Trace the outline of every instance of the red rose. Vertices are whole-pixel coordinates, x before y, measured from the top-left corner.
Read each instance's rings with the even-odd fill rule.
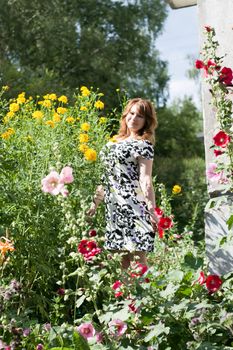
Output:
[[[214,153],[216,157],[224,153],[223,151],[219,150],[214,150]]]
[[[220,74],[219,78],[220,82],[221,82],[227,85],[231,85],[232,84],[233,74],[231,68],[225,67],[223,67],[220,72]]]
[[[160,208],[159,207],[155,207],[154,209],[155,213],[156,216],[160,218],[161,217],[163,216],[163,210]]]
[[[219,276],[215,275],[209,275],[206,279],[206,286],[210,294],[215,292],[219,289],[222,284],[222,281]]]
[[[221,147],[226,147],[226,146],[230,141],[230,136],[223,131],[219,131],[213,138],[214,142],[215,145]]]
[[[198,281],[200,285],[202,285],[206,282],[206,278],[203,271],[201,271],[199,277],[197,281]]]
[[[196,60],[195,65],[195,67],[198,69],[200,69],[204,68],[205,65],[203,61],[199,60]]]
[[[94,229],[93,229],[89,231],[89,236],[92,237],[96,236],[97,234],[96,230]]]
[[[173,223],[170,217],[163,217],[159,219],[159,223],[158,224],[159,228],[166,229],[168,229],[172,227],[173,225]]]

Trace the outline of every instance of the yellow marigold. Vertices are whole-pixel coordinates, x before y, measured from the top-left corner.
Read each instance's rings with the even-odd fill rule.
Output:
[[[59,114],[55,112],[53,116],[53,121],[56,122],[60,122],[61,120],[61,118]]]
[[[181,186],[177,185],[174,185],[172,189],[172,193],[175,194],[179,194],[180,193],[182,189],[181,190]]]
[[[2,237],[6,240],[4,241],[6,242],[0,241],[0,251],[2,256],[5,257],[5,254],[9,251],[14,251],[15,249],[13,245],[9,240],[4,237]]]
[[[90,127],[90,124],[88,123],[85,123],[81,124],[81,130],[85,131],[89,131]]]
[[[9,107],[10,112],[17,112],[19,109],[20,108],[18,103],[11,103]]]
[[[62,107],[58,107],[57,109],[57,113],[61,114],[65,114],[67,110],[67,108]]]
[[[85,152],[88,150],[88,146],[85,144],[80,144],[79,146],[79,150],[84,153]]]
[[[44,115],[42,111],[37,110],[32,113],[32,117],[39,120],[43,118]]]
[[[91,92],[90,91],[86,86],[82,86],[80,89],[82,94],[82,96],[89,96]]]
[[[14,116],[14,112],[8,112],[4,118],[3,117],[3,121],[4,123],[8,123],[10,119]]]
[[[7,140],[8,139],[12,136],[10,135],[13,135],[15,132],[13,128],[9,128],[5,131],[7,132],[2,133],[1,136],[2,138]]]
[[[55,124],[53,120],[49,120],[44,123],[52,128],[54,128]]]
[[[67,104],[68,102],[68,98],[64,95],[63,95],[59,97],[58,100],[60,102]]]
[[[66,120],[66,122],[70,123],[74,123],[75,122],[75,118],[71,117],[67,117]]]
[[[98,100],[97,100],[94,105],[96,108],[101,110],[104,109],[104,103],[102,101]]]
[[[46,100],[50,98],[48,97],[51,95],[47,94],[42,97]]]
[[[39,101],[38,104],[40,104],[44,107],[49,108],[52,106],[52,102],[48,99],[43,100],[45,101]]]
[[[86,134],[81,134],[80,133],[79,138],[80,143],[87,143],[89,139],[88,135]]]
[[[87,107],[85,106],[81,106],[80,109],[82,111],[87,111]]]
[[[24,97],[18,97],[17,99],[17,103],[20,104],[22,104],[26,102],[26,98]]]
[[[105,117],[100,117],[99,122],[101,124],[105,124],[107,122],[107,118]]]
[[[50,94],[49,93],[48,99],[52,100],[53,101],[57,99],[57,95],[54,93]]]
[[[88,148],[84,153],[84,158],[85,156],[86,160],[91,161],[95,161],[97,157],[97,153],[94,149]]]

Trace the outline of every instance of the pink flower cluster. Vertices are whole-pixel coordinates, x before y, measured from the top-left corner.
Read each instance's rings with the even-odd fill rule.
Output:
[[[101,251],[100,247],[99,249],[95,241],[83,239],[84,240],[81,240],[78,246],[78,252],[82,254],[85,260],[88,261],[92,260],[94,256],[95,256],[101,252]]]
[[[65,198],[69,193],[65,186],[65,184],[69,184],[73,182],[74,180],[72,173],[73,169],[71,167],[67,166],[62,169],[62,170],[60,174],[56,171],[52,171],[41,181],[42,187],[42,191],[46,193],[50,193],[50,194],[55,195],[62,194]]]
[[[155,215],[159,218],[158,225],[158,233],[160,238],[163,238],[165,232],[163,231],[169,229],[173,226],[173,222],[171,218],[169,217],[165,217],[163,216],[164,214],[162,209],[158,207],[157,207],[153,210],[155,210]]]
[[[201,271],[199,276],[198,281],[200,285],[206,284],[206,288],[207,288],[210,294],[215,293],[221,287],[222,283],[222,281],[218,275],[213,275],[205,276],[203,271]]]

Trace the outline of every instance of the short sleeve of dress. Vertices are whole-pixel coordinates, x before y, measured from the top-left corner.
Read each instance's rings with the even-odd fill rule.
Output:
[[[141,140],[136,146],[135,144],[135,150],[134,154],[135,158],[141,157],[145,159],[152,160],[154,157],[154,149],[153,144],[149,141],[145,140]]]

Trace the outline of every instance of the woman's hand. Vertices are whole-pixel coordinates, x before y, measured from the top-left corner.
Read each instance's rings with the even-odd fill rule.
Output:
[[[97,208],[96,204],[93,202],[92,201],[91,208],[90,206],[89,210],[87,210],[86,214],[88,217],[92,217],[95,216]]]

